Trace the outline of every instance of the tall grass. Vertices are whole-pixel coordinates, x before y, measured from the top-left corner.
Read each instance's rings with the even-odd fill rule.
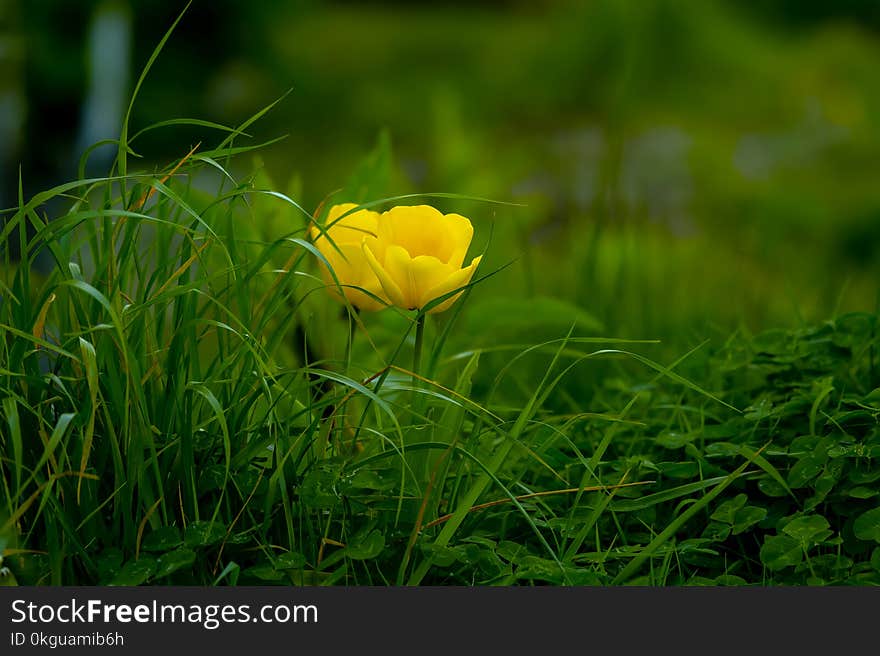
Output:
[[[5,260],[2,304],[4,533],[14,542],[23,581],[44,583],[178,581],[236,581],[241,563],[248,563],[251,576],[336,581],[421,582],[433,561],[412,553],[424,524],[437,520],[442,508],[454,509],[433,546],[442,549],[492,482],[525,512],[499,471],[559,378],[554,363],[578,341],[560,341],[544,380],[512,424],[469,397],[479,353],[447,363],[442,356],[443,332],[454,328],[454,316],[428,333],[428,378],[413,387],[408,362],[414,317],[396,316],[398,337],[357,349],[349,342],[343,358],[318,355],[328,340],[372,341],[367,319],[350,312],[345,320],[313,272],[320,254],[303,236],[311,217],[285,195],[257,186],[255,177],[238,181],[224,163],[251,150],[225,137],[216,148],[190,151],[161,171],[137,174],[121,163],[130,145],[124,145],[112,175],[60,185],[20,204],[6,221],[2,236],[18,235],[22,261]],[[398,573],[357,569],[358,562],[374,558],[399,534],[409,536]],[[262,217],[270,204],[280,205],[288,232],[267,242]],[[39,212],[50,199],[62,197],[70,209],[51,220]],[[47,275],[34,272],[31,262],[45,249],[54,263]],[[218,185],[212,194],[199,189],[207,180]],[[234,137],[246,127],[218,129]],[[406,564],[413,558],[420,566],[410,575]],[[524,519],[541,535],[527,512]]]

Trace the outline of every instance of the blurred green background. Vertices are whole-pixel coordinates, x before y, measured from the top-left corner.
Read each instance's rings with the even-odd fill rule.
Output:
[[[473,293],[464,320],[498,323],[483,339],[557,337],[576,319],[583,334],[662,339],[675,353],[710,336],[721,339],[732,330],[795,326],[845,311],[876,309],[880,265],[880,3],[869,1],[596,0],[581,2],[360,2],[195,0],[152,70],[133,109],[132,129],[179,116],[236,125],[289,90],[291,94],[249,130],[255,141],[288,136],[265,150],[260,161],[237,162],[243,174],[263,164],[271,181],[310,209],[341,187],[386,131],[394,157],[383,195],[419,192],[454,192],[525,205],[434,202],[472,217],[476,229],[474,249],[488,248],[482,272],[514,262]],[[0,0],[0,207],[15,204],[19,166],[28,195],[73,176],[86,145],[116,136],[134,80],[184,2],[136,0]],[[218,137],[188,126],[158,130],[135,145],[145,168],[167,166],[200,141],[213,145]],[[113,148],[96,151],[89,166],[96,175],[108,169]],[[517,336],[517,320],[529,312],[528,336]],[[538,335],[534,314],[546,318],[546,335]]]

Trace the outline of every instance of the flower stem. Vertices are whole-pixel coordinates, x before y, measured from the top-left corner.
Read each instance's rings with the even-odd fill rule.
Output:
[[[421,361],[425,324],[427,315],[421,314],[417,319],[416,328],[415,343],[413,361],[413,387],[419,387],[419,380]]]
[[[350,371],[351,365],[351,359],[355,330],[356,320],[355,316],[357,312],[357,308],[350,308],[346,310],[347,326],[348,327],[344,361],[346,368],[346,372]]]
[[[424,412],[425,397],[421,393],[422,384],[421,375],[421,361],[424,338],[424,332],[427,314],[420,314],[416,321],[415,343],[413,357],[413,378],[412,382],[413,396],[411,410],[417,423]],[[410,454],[412,470],[415,474],[420,487],[428,481],[427,474],[429,465],[428,452]],[[413,441],[420,441],[424,439],[422,432],[418,427],[414,426],[414,430],[410,434]]]

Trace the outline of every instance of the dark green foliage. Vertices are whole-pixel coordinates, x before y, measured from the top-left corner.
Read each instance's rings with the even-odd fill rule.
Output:
[[[572,555],[570,563],[594,563],[590,570],[604,583],[611,582],[626,560],[641,551],[662,530],[745,460],[752,463],[723,493],[681,527],[654,554],[650,567],[642,568],[651,583],[684,584],[699,582],[765,584],[880,584],[875,550],[880,539],[880,420],[880,390],[876,389],[877,316],[851,313],[815,327],[792,331],[771,331],[754,336],[734,335],[726,344],[683,366],[692,380],[701,381],[719,397],[743,411],[739,412],[660,380],[648,386],[610,381],[597,400],[610,408],[625,406],[631,393],[638,399],[627,416],[644,424],[618,430],[600,466],[603,483],[612,484],[629,471],[628,480],[654,480],[650,486],[619,491],[579,553]],[[586,455],[596,448],[608,428],[595,420],[584,424],[571,441]],[[523,525],[524,542],[511,558],[513,578],[518,576],[517,560],[540,552]],[[566,499],[554,504],[551,512],[568,512],[584,521],[600,497],[573,510]],[[557,517],[545,522],[563,542],[577,525]],[[565,570],[558,567],[545,581],[561,582]],[[554,458],[558,463],[576,456],[573,449]],[[515,521],[517,514],[507,509],[505,519]],[[503,537],[512,540],[510,523]],[[491,521],[481,517],[483,531]]]

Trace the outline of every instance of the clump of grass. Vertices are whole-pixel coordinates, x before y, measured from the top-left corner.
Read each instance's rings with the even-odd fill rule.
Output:
[[[444,523],[434,547],[444,546],[492,482],[510,490],[499,478],[501,467],[561,375],[551,371],[509,428],[504,419],[472,398],[469,387],[480,357],[474,353],[463,366],[441,362],[443,344],[456,316],[431,332],[423,381],[398,364],[418,318],[402,314],[365,320],[350,312],[345,322],[313,272],[320,253],[302,237],[312,217],[287,196],[258,185],[259,177],[236,180],[228,161],[254,148],[232,143],[259,114],[236,129],[214,126],[227,134],[214,149],[192,150],[154,174],[133,172],[124,161],[138,134],[123,145],[115,167],[107,177],[76,180],[22,201],[4,224],[4,236],[18,234],[23,260],[6,259],[0,320],[2,356],[3,533],[8,544],[4,556],[18,582],[61,584],[212,583],[246,581],[321,582],[420,582],[434,562],[422,553],[423,531]],[[347,342],[344,358],[316,356],[330,335]],[[39,214],[47,200],[68,198],[69,210],[53,219]],[[33,259],[45,249],[54,265],[44,276],[32,272]],[[213,170],[218,190],[207,194],[196,184]],[[265,232],[282,224],[288,231],[269,241]],[[369,348],[352,349],[355,331]],[[559,343],[551,370],[569,341]],[[501,438],[505,443],[495,450],[484,443]],[[457,508],[452,518],[439,518],[446,508]]]

